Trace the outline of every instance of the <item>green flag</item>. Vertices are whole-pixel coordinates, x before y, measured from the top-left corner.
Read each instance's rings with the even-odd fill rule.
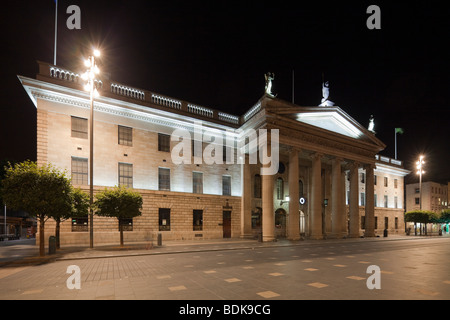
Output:
[[[395,133],[398,133],[403,134],[404,132],[403,128],[395,128]]]

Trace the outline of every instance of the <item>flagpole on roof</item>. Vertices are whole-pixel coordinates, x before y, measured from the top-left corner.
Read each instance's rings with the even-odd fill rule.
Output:
[[[57,22],[58,4],[58,0],[55,0],[56,5],[55,12],[55,35],[54,52],[54,65],[56,65],[57,46]]]

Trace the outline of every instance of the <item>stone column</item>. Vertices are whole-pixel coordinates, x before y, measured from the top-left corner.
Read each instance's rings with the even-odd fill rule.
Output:
[[[299,219],[299,167],[298,150],[291,150],[289,154],[289,199],[290,197],[289,206],[288,234],[288,239],[293,240],[300,240]]]
[[[343,237],[344,230],[341,228],[343,227],[344,213],[342,210],[342,180],[341,163],[342,159],[338,158],[334,158],[332,161],[332,186],[331,195],[332,225],[332,231],[333,237],[339,238]]]
[[[252,194],[251,189],[252,191],[251,184],[252,181],[251,176],[250,165],[248,155],[245,155],[245,163],[241,167],[242,186],[241,205],[241,238],[252,238],[251,217],[252,214],[251,209],[251,200]]]
[[[311,213],[310,221],[311,221],[310,227],[311,231],[310,236],[311,239],[323,239],[322,226],[322,204],[321,179],[321,159],[322,155],[318,153],[312,154],[311,186],[311,199],[310,203]]]
[[[374,207],[374,164],[370,164],[365,166],[366,174],[366,186],[365,190],[366,194],[365,213],[365,237],[375,237],[375,231],[374,226],[375,228]]]
[[[359,231],[360,227],[359,228],[360,223],[358,193],[359,195],[359,184],[358,173],[359,163],[355,162],[351,165],[350,172],[350,187],[349,206],[349,210],[350,222],[349,237],[354,238],[358,238],[360,235]]]
[[[263,213],[262,222],[263,241],[273,241],[275,238],[274,230],[275,226],[274,209],[274,204],[273,200],[274,194],[273,195],[274,189],[274,180],[273,182],[274,177],[271,175],[262,175],[262,209]]]

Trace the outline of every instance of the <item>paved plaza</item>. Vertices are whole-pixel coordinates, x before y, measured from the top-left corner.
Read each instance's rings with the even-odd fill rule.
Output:
[[[450,237],[390,237],[380,238],[303,241],[281,241],[269,243],[261,243],[251,240],[233,240],[168,242],[159,247],[148,244],[130,245],[121,250],[118,246],[106,246],[93,249],[83,248],[61,248],[55,256],[48,256],[44,259],[35,257],[37,250],[35,246],[17,243],[18,248],[13,250],[14,243],[0,245],[0,288],[0,299],[141,299],[164,300],[305,300],[338,299],[352,300],[417,299],[449,300],[450,296]],[[379,267],[379,279],[380,289],[369,289],[367,283],[373,272],[368,272],[369,265]],[[80,289],[67,287],[75,284],[75,273],[67,273],[69,266],[75,266],[79,269]]]

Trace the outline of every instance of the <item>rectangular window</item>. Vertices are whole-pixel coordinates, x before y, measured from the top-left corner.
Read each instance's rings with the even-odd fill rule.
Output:
[[[170,135],[162,134],[163,133],[158,133],[158,151],[166,152],[170,152]]]
[[[377,194],[374,194],[374,207],[377,207]]]
[[[71,164],[71,173],[72,183],[76,185],[88,185],[88,159],[86,158],[82,158],[72,157]]]
[[[71,119],[71,136],[77,138],[88,139],[88,120],[84,118],[81,118],[72,116]]]
[[[88,216],[84,217],[73,217],[72,220],[72,232],[86,232],[89,230],[88,225]]]
[[[365,206],[365,193],[361,193],[360,196],[360,204],[361,206]]]
[[[398,197],[396,196],[394,196],[394,208],[397,209],[398,207]]]
[[[384,195],[384,208],[388,208],[388,196],[386,195]]]
[[[192,142],[192,156],[196,157],[200,157],[200,159],[203,155],[203,142],[201,141],[191,140]]]
[[[158,168],[158,190],[170,191],[170,169],[166,168]]]
[[[170,208],[159,208],[159,231],[170,231]]]
[[[360,175],[360,181],[361,183],[365,183],[365,175],[366,174],[362,173]]]
[[[231,176],[223,176],[222,179],[222,189],[223,195],[230,196],[231,196]]]
[[[398,229],[398,217],[395,217],[395,229]]]
[[[203,192],[203,173],[199,172],[193,172],[193,193],[197,193],[202,194]]]
[[[119,186],[123,185],[128,187],[131,188],[133,187],[133,166],[132,164],[124,163],[119,163]]]
[[[384,187],[388,187],[388,177],[384,177]]]
[[[394,179],[394,188],[397,188],[398,186],[398,179]]]
[[[374,229],[378,229],[378,218],[376,215],[374,218],[374,222],[375,224]]]
[[[118,142],[120,145],[131,146],[132,146],[132,128],[118,125]]]
[[[363,229],[364,231],[365,227],[365,216],[361,216],[361,229]]]
[[[193,231],[202,231],[203,229],[203,210],[193,210]]]
[[[420,188],[415,188],[415,193],[420,193]]]
[[[388,229],[389,225],[389,224],[388,221],[389,223],[389,218],[387,217],[385,217],[385,229]]]
[[[123,232],[124,231],[133,231],[133,219],[131,218],[119,218],[119,228],[118,230],[120,231],[122,227]]]
[[[374,175],[374,185],[377,185],[377,175]]]
[[[420,204],[420,198],[417,198],[416,196],[415,200],[415,204],[418,205]]]

